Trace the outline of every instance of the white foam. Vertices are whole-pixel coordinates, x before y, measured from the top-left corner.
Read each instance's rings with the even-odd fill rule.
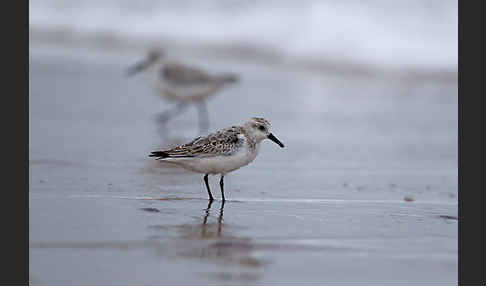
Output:
[[[38,30],[67,30],[73,32],[112,32],[129,38],[166,38],[189,43],[212,44],[247,44],[271,49],[283,55],[299,57],[374,64],[380,66],[407,66],[433,68],[457,68],[458,18],[457,1],[448,0],[432,1],[409,0],[395,1],[378,0],[374,1],[322,1],[318,0],[296,1],[173,1],[83,0],[66,2],[51,0],[37,1],[29,0],[29,26]]]

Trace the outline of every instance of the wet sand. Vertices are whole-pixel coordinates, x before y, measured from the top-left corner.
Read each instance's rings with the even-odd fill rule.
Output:
[[[123,78],[123,69],[138,58],[138,54],[109,54],[93,51],[31,48],[29,70],[29,140],[29,275],[31,285],[316,285],[457,285],[457,83],[431,78],[416,81],[373,76],[360,76],[287,70],[237,61],[210,61],[199,58],[188,59],[214,71],[233,71],[241,74],[241,83],[225,90],[208,102],[211,130],[237,124],[252,116],[263,116],[272,123],[273,133],[287,146],[283,150],[270,141],[264,142],[255,162],[227,176],[225,182],[227,202],[223,208],[219,200],[209,206],[201,176],[147,158],[150,151],[187,141],[198,135],[196,108],[191,108],[173,120],[162,135],[155,121],[157,114],[172,106],[155,97],[145,77]],[[217,177],[210,177],[213,194],[219,199]]]

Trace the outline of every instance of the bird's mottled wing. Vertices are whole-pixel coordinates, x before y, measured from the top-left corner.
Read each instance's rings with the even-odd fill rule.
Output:
[[[244,143],[237,137],[241,132],[241,127],[233,127],[227,128],[211,134],[205,137],[197,137],[192,142],[179,146],[167,151],[163,151],[170,157],[208,157],[222,155],[230,155],[236,151]]]
[[[160,72],[160,76],[167,82],[178,85],[190,85],[205,84],[212,81],[213,77],[209,74],[199,69],[178,63],[167,63],[161,68]]]

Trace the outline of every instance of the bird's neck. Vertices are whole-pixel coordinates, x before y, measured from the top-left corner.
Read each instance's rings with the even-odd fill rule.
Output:
[[[243,127],[242,129],[243,132],[242,132],[245,137],[251,151],[258,152],[259,147],[260,143],[255,137],[250,135]]]

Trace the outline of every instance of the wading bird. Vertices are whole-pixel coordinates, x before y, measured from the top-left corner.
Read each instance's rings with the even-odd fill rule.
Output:
[[[178,146],[172,149],[163,151],[153,151],[149,156],[161,160],[178,165],[188,170],[204,174],[204,181],[206,186],[210,201],[213,200],[208,181],[208,174],[220,174],[220,184],[222,201],[225,202],[224,189],[224,176],[229,173],[251,163],[256,157],[258,153],[261,141],[265,139],[271,140],[283,148],[285,146],[269,131],[270,125],[268,121],[262,118],[252,117],[241,126],[234,126],[223,129],[204,137],[201,136],[186,144]]]
[[[237,76],[231,73],[213,74],[198,68],[167,59],[162,51],[154,49],[150,51],[145,58],[127,69],[126,76],[132,76],[143,71],[147,71],[152,78],[152,82],[156,92],[161,98],[175,103],[175,107],[164,112],[159,115],[158,122],[165,125],[171,119],[175,116],[181,114],[191,103],[197,107],[199,115],[199,124],[200,132],[206,132],[209,127],[209,115],[207,109],[206,100],[227,86],[237,81]]]

